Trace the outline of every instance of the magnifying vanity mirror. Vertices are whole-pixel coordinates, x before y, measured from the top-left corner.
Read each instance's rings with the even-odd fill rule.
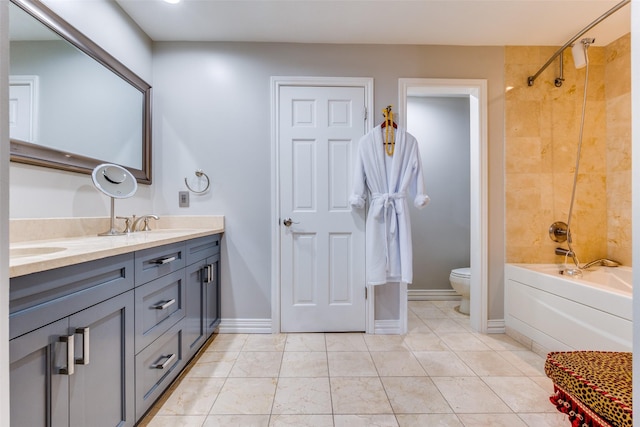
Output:
[[[151,184],[151,87],[143,80],[108,53],[81,33],[38,0],[10,0],[9,30],[10,46],[10,132],[12,161],[90,174],[97,165],[107,162],[124,166],[140,183]]]
[[[137,181],[130,171],[121,166],[113,164],[100,164],[92,172],[92,179],[95,187],[111,198],[110,229],[106,232],[99,234],[102,236],[121,235],[126,233],[115,230],[115,198],[121,199],[133,196],[137,190]]]

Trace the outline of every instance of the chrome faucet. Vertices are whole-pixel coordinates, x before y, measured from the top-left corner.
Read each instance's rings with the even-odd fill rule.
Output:
[[[159,218],[157,215],[149,214],[147,215],[143,215],[137,218],[133,215],[133,222],[131,228],[131,232],[140,231],[150,231],[149,222],[150,219],[159,220]],[[141,230],[139,226],[139,225],[142,220],[144,222],[144,226]]]
[[[578,259],[574,251],[567,249],[559,247],[555,249],[555,254],[558,255],[566,256],[571,257],[576,267],[580,268]]]
[[[587,269],[595,265],[603,266],[608,267],[617,267],[621,265],[621,263],[617,262],[617,261],[605,258],[601,258],[587,263],[580,268],[585,269]]]

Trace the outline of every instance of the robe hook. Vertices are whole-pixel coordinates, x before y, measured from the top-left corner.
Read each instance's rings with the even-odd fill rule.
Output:
[[[185,176],[185,184],[190,191],[197,194],[201,194],[207,192],[210,186],[210,180],[208,176],[202,169],[199,169],[195,171],[195,173],[196,177],[200,178],[204,176],[206,180],[206,185],[204,189],[202,190],[195,190],[189,185],[188,180]]]

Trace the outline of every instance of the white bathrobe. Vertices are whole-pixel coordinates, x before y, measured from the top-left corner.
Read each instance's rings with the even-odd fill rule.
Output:
[[[412,245],[410,219],[407,198],[410,194],[414,199],[414,205],[419,208],[426,206],[430,199],[425,193],[420,156],[416,139],[399,126],[395,131],[395,148],[393,156],[388,156],[385,151],[384,140],[385,129],[378,126],[360,139],[354,175],[354,186],[350,201],[351,205],[362,209],[369,198],[369,208],[366,221],[366,261],[367,283],[371,285],[378,285],[390,282],[412,283]]]

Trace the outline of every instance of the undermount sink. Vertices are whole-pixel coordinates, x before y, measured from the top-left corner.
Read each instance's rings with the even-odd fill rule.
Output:
[[[152,230],[143,231],[144,233],[155,234],[174,233],[181,233],[186,231],[188,229],[150,229]],[[139,231],[134,232],[138,234]]]
[[[10,258],[14,258],[35,256],[52,254],[66,250],[66,248],[62,247],[28,247],[26,248],[10,248]]]

